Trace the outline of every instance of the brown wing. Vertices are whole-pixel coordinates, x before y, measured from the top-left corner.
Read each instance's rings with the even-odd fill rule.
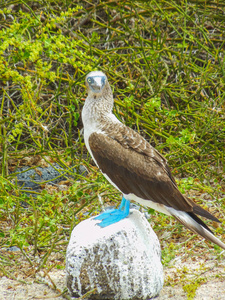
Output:
[[[196,213],[207,218],[218,221],[213,215],[203,209],[192,201],[181,194],[171,173],[165,158],[137,133],[131,129],[126,127],[130,131],[121,137],[115,134],[111,137],[102,134],[94,133],[89,137],[89,144],[93,155],[101,171],[106,174],[122,193],[127,194],[132,193],[140,198],[162,204],[168,207],[171,207],[177,210]]]
[[[128,127],[123,124],[118,124],[120,125],[116,125],[106,130],[108,136],[120,143],[123,147],[127,149],[131,149],[145,156],[147,156],[153,159],[157,165],[165,171],[175,186],[177,186],[175,180],[172,175],[167,163],[167,160],[154,148],[139,134],[132,129]]]
[[[165,205],[176,209],[190,212],[193,211],[192,205],[184,197],[177,188],[167,170],[158,157],[158,153],[151,152],[153,156],[149,156],[150,152],[148,151],[144,154],[138,152],[129,146],[127,141],[127,149],[116,140],[102,134],[93,133],[89,138],[89,144],[93,155],[101,171],[106,174],[122,193],[127,194],[132,193],[141,198]]]

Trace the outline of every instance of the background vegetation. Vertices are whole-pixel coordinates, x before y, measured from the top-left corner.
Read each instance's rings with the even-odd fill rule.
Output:
[[[119,119],[139,132],[167,158],[181,190],[218,217],[223,222],[214,232],[225,241],[225,175],[224,147],[225,143],[225,61],[224,55],[225,39],[225,5],[223,0],[199,1],[166,1],[162,0],[152,1],[75,1],[61,0],[18,1],[2,1],[0,8],[0,189],[0,272],[15,279],[15,271],[26,265],[23,277],[34,276],[43,269],[47,273],[53,268],[63,268],[65,264],[65,251],[72,228],[80,221],[99,211],[103,207],[120,200],[120,194],[107,183],[91,161],[84,145],[82,134],[81,111],[86,93],[83,80],[90,70],[101,70],[107,74],[115,96],[115,113]],[[195,253],[201,255],[203,250],[212,255],[219,254],[221,249],[191,235],[180,225],[164,215],[150,210],[151,224],[161,240],[164,264],[168,264],[182,249],[189,255],[195,248]],[[61,167],[65,180],[56,185],[42,182],[42,192],[27,195],[17,181],[17,169],[26,165],[30,168],[43,167],[49,164],[53,166],[57,162]],[[89,172],[85,177],[79,173],[79,165],[85,166]],[[21,250],[14,253],[8,250],[14,245]],[[55,258],[55,253],[60,253],[61,257]]]

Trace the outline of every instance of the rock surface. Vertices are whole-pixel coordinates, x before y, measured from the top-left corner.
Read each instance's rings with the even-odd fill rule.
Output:
[[[61,175],[65,173],[65,170],[57,164],[52,165],[54,166],[49,165],[46,167],[40,167],[32,168],[27,166],[19,168],[16,170],[17,174],[17,178],[19,186],[23,187],[23,190],[26,191],[29,196],[29,191],[39,191],[40,189],[40,185],[44,182],[48,181],[51,183],[55,183],[55,184],[62,180],[66,180],[66,176]],[[87,171],[85,167],[81,165],[79,167],[79,174],[81,174],[85,177],[87,175]],[[76,172],[75,167],[74,168],[74,172]]]
[[[98,221],[91,218],[80,223],[73,230],[67,250],[66,263],[66,280],[68,289],[73,297],[79,297],[94,289],[96,294],[92,294],[89,299],[136,299],[149,299],[158,295],[163,285],[163,270],[161,262],[161,252],[158,238],[150,226],[143,214],[136,210],[132,210],[129,217],[119,222],[104,228],[97,226]]]

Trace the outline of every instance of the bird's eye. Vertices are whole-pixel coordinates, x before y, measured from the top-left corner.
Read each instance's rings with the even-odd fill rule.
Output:
[[[93,82],[92,81],[91,78],[88,78],[87,81],[89,83]]]

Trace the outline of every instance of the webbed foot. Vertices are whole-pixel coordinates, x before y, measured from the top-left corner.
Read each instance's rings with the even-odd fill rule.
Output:
[[[96,220],[101,220],[101,222],[96,225],[99,225],[101,227],[106,227],[117,222],[125,218],[129,215],[130,201],[125,199],[124,196],[121,203],[119,209],[112,209],[105,212],[94,218]]]

